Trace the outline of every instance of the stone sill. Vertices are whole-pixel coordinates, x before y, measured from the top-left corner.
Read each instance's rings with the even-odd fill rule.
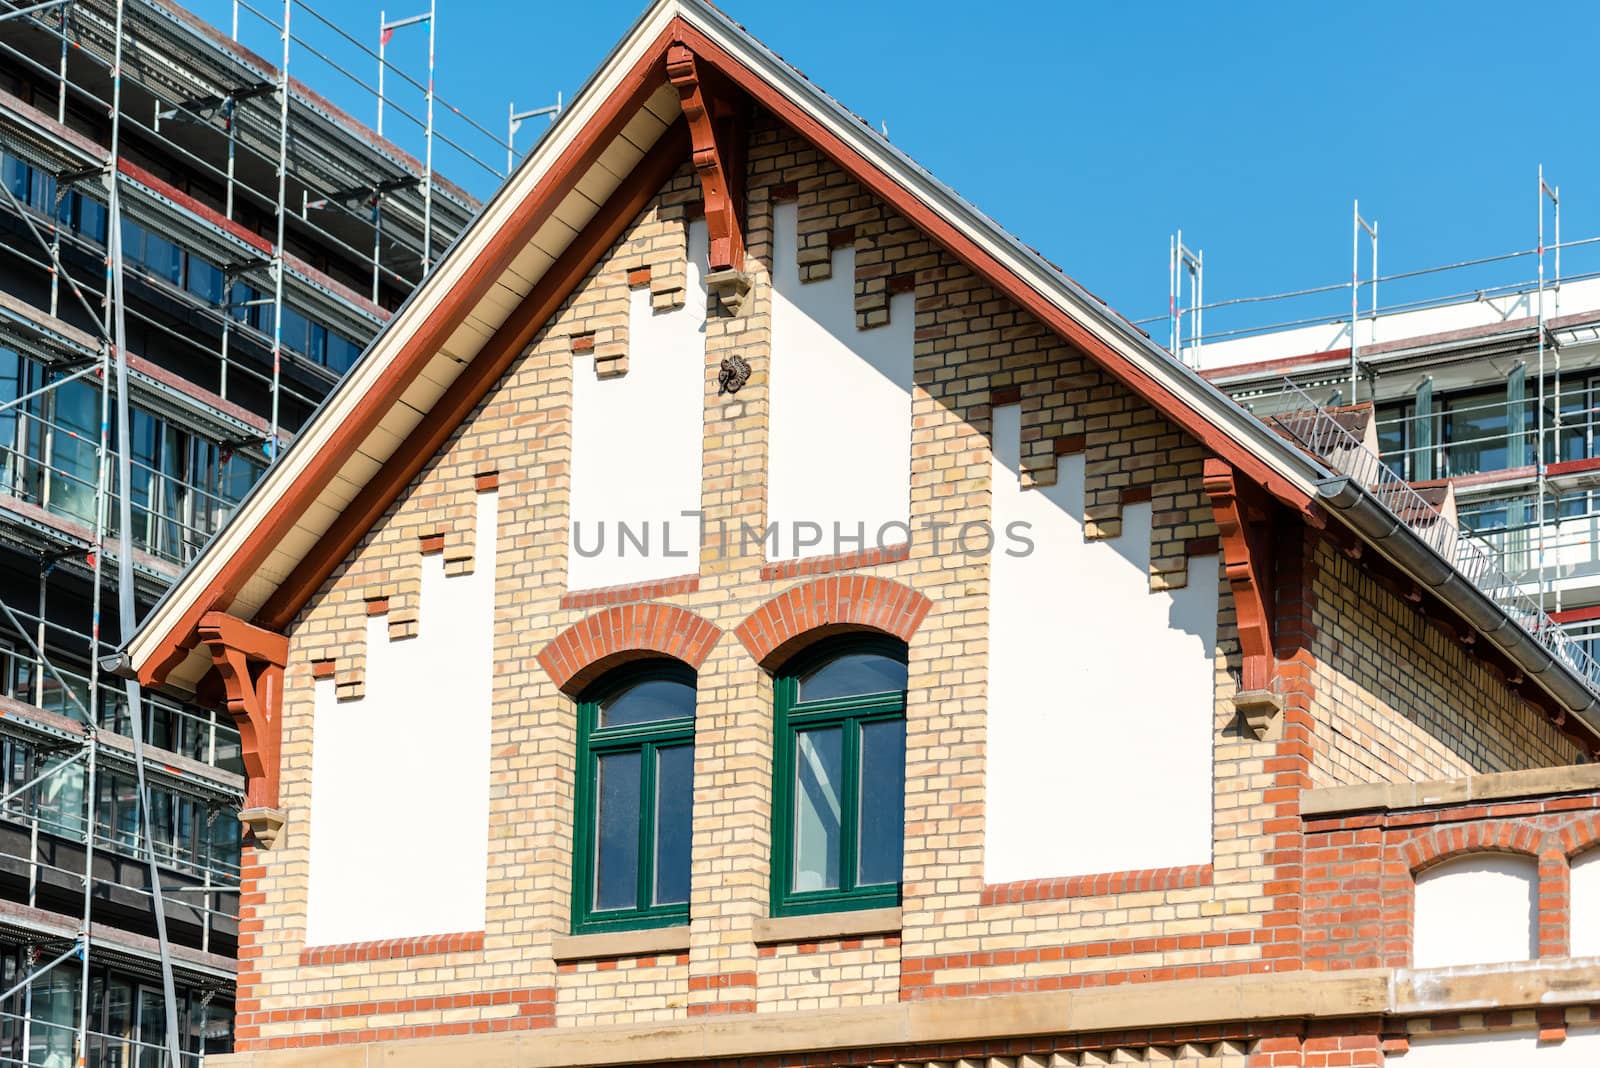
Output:
[[[557,936],[553,942],[552,957],[559,963],[601,959],[683,953],[688,951],[690,944],[690,928],[687,924],[667,927],[586,934]]]
[[[902,924],[902,911],[899,907],[848,911],[786,917],[762,918],[754,922],[753,942],[758,945],[831,941],[877,935],[899,935]]]
[[[1301,817],[1308,817],[1380,809],[1406,809],[1437,806],[1482,800],[1533,797],[1555,794],[1584,792],[1600,789],[1600,765],[1588,764],[1466,776],[1458,778],[1412,783],[1376,783],[1314,788],[1302,794]]]

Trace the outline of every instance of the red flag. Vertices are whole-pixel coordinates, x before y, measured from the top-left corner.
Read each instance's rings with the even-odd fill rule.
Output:
[[[393,32],[393,27],[384,27],[381,34],[380,43],[382,46],[386,46],[392,38]]]

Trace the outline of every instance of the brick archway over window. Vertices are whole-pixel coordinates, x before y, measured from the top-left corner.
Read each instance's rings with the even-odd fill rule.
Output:
[[[893,580],[875,576],[843,575],[823,578],[790,588],[765,602],[736,628],[735,634],[763,667],[775,666],[812,638],[849,630],[874,630],[909,641],[932,607],[929,598]]]
[[[1535,859],[1541,854],[1542,831],[1531,825],[1506,821],[1494,821],[1438,828],[1420,835],[1403,847],[1403,856],[1411,874],[1417,875],[1438,864],[1475,852],[1516,854]]]
[[[563,630],[537,655],[540,663],[562,691],[574,694],[609,668],[627,660],[656,654],[674,657],[697,671],[723,632],[705,618],[677,606],[655,603],[638,603],[608,608],[590,615]]]

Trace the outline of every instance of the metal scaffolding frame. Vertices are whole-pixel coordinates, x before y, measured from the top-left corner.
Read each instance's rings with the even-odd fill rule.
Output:
[[[1507,521],[1505,530],[1515,535],[1497,549],[1504,572],[1514,575],[1548,611],[1561,612],[1564,589],[1556,579],[1566,542],[1562,526],[1600,521],[1600,494],[1579,515],[1569,514],[1563,493],[1600,485],[1589,472],[1551,474],[1552,456],[1559,460],[1567,431],[1564,420],[1585,387],[1572,394],[1563,386],[1563,332],[1550,324],[1560,320],[1563,287],[1600,278],[1600,269],[1563,274],[1562,252],[1600,246],[1600,235],[1562,240],[1560,187],[1546,177],[1542,164],[1537,170],[1535,243],[1529,248],[1387,274],[1379,273],[1379,223],[1362,215],[1358,199],[1351,204],[1351,271],[1347,282],[1207,302],[1203,299],[1201,258],[1183,245],[1181,231],[1172,239],[1169,252],[1169,306],[1167,316],[1138,319],[1134,324],[1147,328],[1166,318],[1172,357],[1199,369],[1204,345],[1261,337],[1302,328],[1340,327],[1349,344],[1349,374],[1338,384],[1328,375],[1319,375],[1320,384],[1337,387],[1330,404],[1357,403],[1362,378],[1373,382],[1371,398],[1376,400],[1376,370],[1363,360],[1363,351],[1379,341],[1379,316],[1433,310],[1475,302],[1509,301],[1533,322],[1529,371],[1537,378],[1529,397],[1534,411],[1531,433],[1527,522]],[[1378,286],[1526,262],[1534,260],[1531,277],[1380,304]],[[1348,310],[1280,318],[1205,332],[1201,327],[1202,314],[1260,304],[1281,307],[1300,300],[1329,299],[1341,291],[1348,293]],[[1385,458],[1407,469],[1412,457],[1428,462],[1419,477],[1432,479],[1431,453],[1453,447],[1471,448],[1483,442],[1472,438],[1446,443],[1433,441],[1430,433],[1421,444],[1385,452]],[[1431,410],[1399,418],[1399,427],[1429,423],[1440,414]],[[1366,238],[1371,274],[1361,277],[1362,237]],[[1280,393],[1277,384],[1263,388],[1260,399],[1270,404]],[[1485,402],[1483,410],[1505,409],[1510,400]],[[1186,273],[1191,300],[1185,306],[1182,291]],[[1531,554],[1531,566],[1516,566],[1512,561]],[[1369,293],[1363,330],[1362,289]]]
[[[0,405],[21,423],[40,423],[35,406],[69,385],[98,382],[99,433],[93,444],[93,523],[81,536],[38,524],[40,574],[36,614],[0,601],[0,630],[27,651],[35,706],[45,701],[47,687],[71,715],[55,724],[0,709],[0,735],[40,755],[36,773],[0,793],[0,816],[64,775],[83,780],[81,815],[29,813],[30,889],[47,874],[82,881],[82,912],[72,942],[0,997],[24,991],[31,1007],[34,981],[78,959],[77,1064],[102,1036],[90,1027],[90,957],[98,933],[93,920],[97,852],[128,853],[131,844],[100,832],[97,779],[108,763],[137,779],[138,855],[148,869],[148,888],[117,884],[148,899],[154,914],[167,1019],[165,1057],[176,1065],[196,1055],[181,1053],[164,903],[175,894],[204,922],[202,945],[210,946],[212,919],[238,887],[238,872],[215,869],[208,836],[203,869],[177,855],[159,856],[151,819],[151,783],[205,805],[208,820],[242,800],[243,781],[163,752],[146,755],[148,698],[127,679],[115,698],[102,661],[103,596],[113,575],[120,635],[133,630],[135,583],[145,596],[164,576],[133,558],[132,475],[160,476],[130,456],[130,394],[170,410],[195,403],[128,363],[127,323],[187,357],[215,360],[216,395],[265,397],[265,431],[218,412],[203,420],[219,450],[260,444],[268,464],[277,460],[284,439],[338,377],[285,334],[291,311],[364,347],[397,301],[434,264],[440,247],[464,227],[478,205],[434,173],[436,144],[500,181],[517,165],[516,134],[526,119],[559,115],[562,104],[518,112],[513,104],[503,141],[435,93],[437,0],[422,15],[380,23],[376,51],[301,0],[284,0],[272,15],[243,0],[233,0],[232,40],[239,43],[241,9],[277,35],[276,63],[198,36],[161,0],[0,0],[0,22],[27,27],[34,37],[0,36],[0,60],[55,90],[54,115],[39,115],[25,100],[0,99],[0,149],[51,180],[49,204],[23,202],[2,182],[3,204],[31,242],[0,244],[5,256],[48,277],[48,306],[12,327],[0,308],[0,340],[41,365],[41,384]],[[384,112],[421,130],[421,164],[382,137],[374,142],[290,75],[300,56],[321,62],[370,90],[299,29],[301,18],[378,61],[378,133],[383,133]],[[124,253],[124,219],[148,228],[189,260],[198,257],[221,278],[216,300]],[[129,162],[123,142],[159,143],[182,167],[217,190],[218,212]],[[87,634],[47,618],[47,579],[63,563],[88,574],[91,601]],[[429,32],[426,80],[421,83],[391,62],[386,45],[395,29],[426,22]],[[180,70],[125,63],[124,44],[135,39],[200,53]],[[293,253],[297,245],[331,250],[362,273],[356,287],[310,266]],[[72,196],[105,203],[105,242],[65,221],[63,208]],[[77,841],[84,853],[81,873],[42,859],[40,834]],[[184,310],[183,329],[124,293],[133,283]],[[209,741],[205,756],[215,762],[226,726],[179,709]],[[80,644],[88,648],[86,676],[56,664],[53,649]],[[131,721],[131,741],[97,728],[111,700]],[[437,126],[436,112],[491,146],[481,154]],[[423,96],[423,116],[385,93],[389,79]],[[103,116],[99,142],[68,126],[69,117]],[[185,523],[177,563],[211,531]],[[166,886],[162,868],[193,871],[195,885]],[[45,482],[87,479],[50,466],[38,460]],[[104,263],[98,285],[67,261]],[[65,432],[87,445],[89,436],[40,424],[41,436]],[[67,311],[94,327],[87,336],[61,316]],[[505,172],[484,161],[505,151]],[[232,502],[218,497],[207,513]]]

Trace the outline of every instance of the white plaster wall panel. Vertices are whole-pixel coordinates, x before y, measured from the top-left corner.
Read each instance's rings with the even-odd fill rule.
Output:
[[[320,680],[315,688],[307,945],[323,945],[484,929],[488,840],[497,492],[477,495],[474,569],[470,575],[445,576],[442,553],[423,557],[417,637],[391,642],[385,615],[368,618],[364,696],[356,701],[336,701],[333,680]]]
[[[636,583],[688,574],[698,571],[700,522],[693,514],[700,510],[703,461],[706,299],[704,273],[709,241],[704,222],[689,225],[685,305],[670,311],[654,314],[648,287],[630,292],[627,372],[619,377],[596,378],[593,354],[574,354],[571,501],[568,550],[568,589],[586,589]],[[622,538],[622,525],[632,533],[632,541]],[[641,536],[647,538],[647,548],[639,548]]]
[[[1416,879],[1413,926],[1413,965],[1421,968],[1528,960],[1535,956],[1537,944],[1536,907],[1537,864],[1532,858],[1483,852],[1453,859],[1422,872]]]
[[[1392,1059],[1388,1063],[1406,1068],[1549,1068],[1589,1068],[1600,1063],[1600,1032],[1570,1030],[1564,1042],[1540,1044],[1535,1034],[1527,1032],[1492,1035],[1473,1035],[1436,1039],[1412,1039],[1408,1052],[1402,1058]]]
[[[890,323],[868,330],[856,329],[853,249],[835,251],[831,278],[802,284],[796,255],[798,207],[793,201],[776,204],[774,223],[767,522],[777,524],[776,544],[768,541],[769,560],[824,555],[878,545],[878,533],[888,524],[907,524],[910,513],[911,394],[913,379],[914,296],[908,292],[890,297]],[[846,539],[865,531],[865,544],[835,544],[835,523]],[[906,541],[904,527],[892,527],[883,539],[885,545]],[[796,524],[806,524],[797,539]]]
[[[1059,458],[1056,485],[1024,490],[1019,482],[1021,407],[1009,404],[994,411],[992,514],[998,548],[990,559],[990,624],[986,766],[985,879],[991,883],[1209,863],[1212,858],[1213,732],[1219,568],[1216,555],[1191,558],[1185,588],[1153,594],[1149,588],[1151,505],[1128,504],[1117,539],[1084,540],[1085,463],[1082,455]],[[1007,530],[1023,522],[1034,547],[1029,555],[1012,555]]]
[[[1576,957],[1585,956],[1600,956],[1600,847],[1576,857],[1571,864],[1570,915],[1571,955]]]

